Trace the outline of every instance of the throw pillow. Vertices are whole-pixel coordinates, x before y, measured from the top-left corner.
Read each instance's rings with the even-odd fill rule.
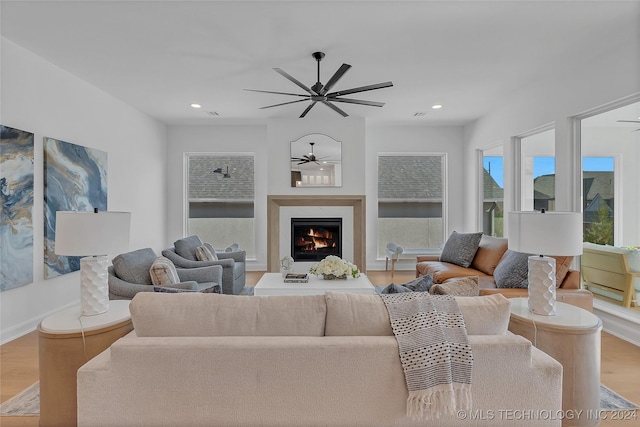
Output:
[[[408,282],[400,285],[412,291],[417,292],[428,292],[433,284],[433,276],[430,274],[426,274]]]
[[[395,284],[391,284],[382,289],[381,293],[386,294],[398,293],[413,292],[412,290],[401,285]]]
[[[149,271],[152,284],[156,286],[163,286],[180,283],[180,280],[178,276],[177,271],[174,265],[168,258],[161,256],[160,255],[152,265]]]
[[[507,250],[503,258],[494,271],[494,278],[497,288],[528,288],[528,258],[530,254],[523,253]]]
[[[474,233],[458,233],[454,230],[447,240],[440,256],[440,261],[455,264],[466,268],[470,266],[477,251],[482,237],[482,232]]]
[[[207,245],[201,245],[196,248],[196,259],[199,261],[217,261],[218,259],[217,255],[216,255],[214,250],[213,253]]]
[[[479,296],[478,276],[470,276],[455,279],[451,279],[441,284],[436,284],[431,287],[430,293],[437,295],[473,296]]]
[[[559,288],[569,271],[573,260],[573,256],[553,256],[556,260],[556,287]]]
[[[174,288],[157,286],[153,286],[154,292],[171,293],[199,292],[202,293],[215,293],[220,294],[221,292],[220,285],[216,285],[211,287],[200,290]]]

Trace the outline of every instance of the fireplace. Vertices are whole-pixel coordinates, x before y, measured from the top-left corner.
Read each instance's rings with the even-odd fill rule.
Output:
[[[335,255],[342,258],[342,218],[291,218],[291,256],[296,261],[319,261],[329,255]]]

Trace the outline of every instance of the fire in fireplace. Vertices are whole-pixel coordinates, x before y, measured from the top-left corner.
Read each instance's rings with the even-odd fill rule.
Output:
[[[296,261],[319,261],[329,255],[334,255],[342,257],[342,218],[291,218],[291,256]]]

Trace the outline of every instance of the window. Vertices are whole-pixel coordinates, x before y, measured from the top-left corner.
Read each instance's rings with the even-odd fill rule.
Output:
[[[444,221],[446,204],[444,199],[446,183],[445,165],[446,155],[442,154],[426,155],[407,155],[396,154],[392,155],[379,155],[378,160],[378,256],[383,258],[387,243],[393,242],[405,248],[438,249],[444,241],[445,226]]]
[[[198,235],[203,241],[211,243],[216,249],[223,249],[231,243],[236,243],[247,252],[247,258],[255,258],[254,217],[254,157],[250,155],[224,155],[200,153],[196,154],[187,154],[188,203],[187,222],[187,235]]]
[[[504,159],[502,155],[502,146],[489,150],[483,151],[482,202],[482,213],[483,233],[495,237],[504,237],[503,225],[504,211]]]
[[[521,165],[520,163],[521,188],[520,192],[521,198],[520,210],[527,211],[544,209],[548,211],[555,211],[555,129],[548,130],[520,138]]]
[[[614,161],[614,157],[583,157],[582,161],[583,191],[583,241],[605,245],[614,245],[614,211],[615,203],[614,190],[615,186]]]

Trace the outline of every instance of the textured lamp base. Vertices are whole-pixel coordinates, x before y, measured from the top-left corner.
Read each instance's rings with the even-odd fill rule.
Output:
[[[80,260],[81,272],[81,314],[85,316],[96,315],[109,311],[108,278],[108,274],[107,269],[109,264],[109,260],[107,256],[99,256],[97,257],[85,257]]]
[[[533,256],[528,257],[528,303],[529,311],[539,315],[556,315],[556,261],[553,257]]]

